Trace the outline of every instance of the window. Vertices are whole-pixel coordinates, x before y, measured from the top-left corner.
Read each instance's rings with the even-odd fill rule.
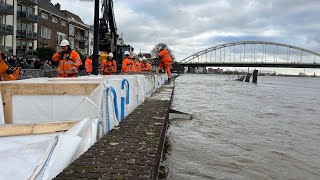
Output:
[[[66,21],[63,21],[62,19],[61,24],[62,26],[66,26]]]
[[[54,17],[52,17],[52,22],[57,23],[58,23],[58,18]]]
[[[75,32],[73,31],[75,31],[74,26],[70,25],[69,28],[69,35],[75,36],[74,35]]]
[[[41,30],[41,38],[48,39],[52,38],[51,37],[51,29],[50,29],[46,27],[43,27],[42,25]]]
[[[41,18],[48,20],[48,14],[47,13],[43,13],[42,11],[41,16]]]
[[[74,38],[70,37],[69,38],[70,47],[73,49],[75,48],[74,43]]]
[[[65,34],[61,32],[57,32],[57,44],[61,44],[59,43],[64,39],[66,39],[66,35]]]

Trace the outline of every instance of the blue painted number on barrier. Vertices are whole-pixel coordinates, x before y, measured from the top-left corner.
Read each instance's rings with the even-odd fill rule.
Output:
[[[127,86],[126,93],[126,97],[124,97],[124,93],[122,93],[123,95],[121,98],[121,122],[124,119],[125,115],[125,101],[126,99],[126,104],[129,104],[130,94],[130,90],[129,81],[127,79],[123,79],[122,81],[121,90],[124,91],[125,87],[126,84]]]

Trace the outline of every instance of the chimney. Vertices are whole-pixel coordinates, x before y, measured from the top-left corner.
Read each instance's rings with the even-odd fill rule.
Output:
[[[56,3],[55,7],[59,10],[61,10],[61,5],[58,3]]]

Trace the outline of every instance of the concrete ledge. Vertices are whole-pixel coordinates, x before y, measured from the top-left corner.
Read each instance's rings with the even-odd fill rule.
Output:
[[[157,179],[166,131],[167,129],[168,119],[174,86],[174,82],[164,85],[128,116],[124,120],[119,127],[112,130],[99,141],[95,144],[55,178],[60,180],[71,179]]]

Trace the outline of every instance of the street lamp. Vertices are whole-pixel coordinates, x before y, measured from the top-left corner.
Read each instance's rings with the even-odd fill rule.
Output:
[[[99,0],[95,0],[94,15],[94,41],[93,54],[92,65],[93,69],[92,73],[95,75],[98,75],[99,73]]]

